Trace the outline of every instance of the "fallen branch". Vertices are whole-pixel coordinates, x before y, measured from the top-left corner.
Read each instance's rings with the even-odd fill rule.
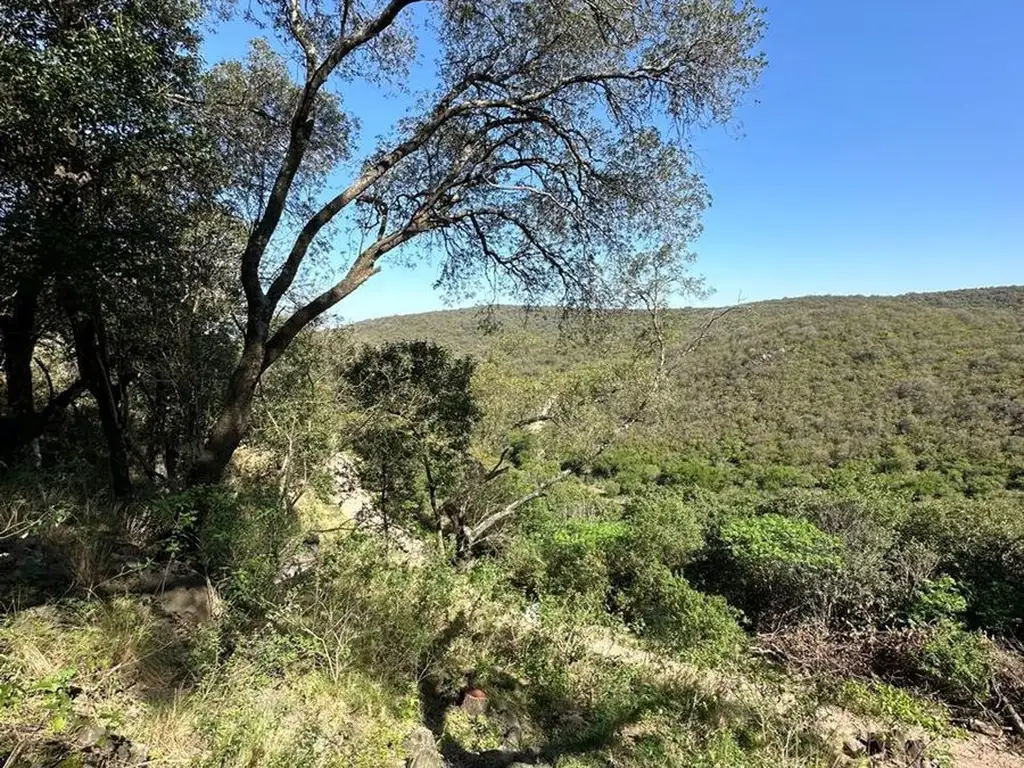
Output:
[[[1006,713],[1008,719],[1013,729],[1020,737],[1024,738],[1024,721],[1010,701],[1004,696],[998,683],[996,681],[993,685],[995,692]]]

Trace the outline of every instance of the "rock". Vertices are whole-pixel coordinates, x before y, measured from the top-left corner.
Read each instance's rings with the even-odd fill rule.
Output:
[[[867,750],[865,745],[859,738],[849,738],[844,740],[842,750],[848,756],[854,758],[860,757],[866,754]]]
[[[211,585],[205,584],[201,586],[181,586],[167,590],[155,596],[155,604],[162,611],[176,620],[188,624],[199,624],[207,622],[216,616],[219,610],[219,599]]]
[[[115,765],[119,768],[136,768],[150,763],[147,750],[140,745],[135,744],[126,738],[113,734],[107,734],[101,743],[87,748],[83,751],[81,765],[85,768],[111,768]]]
[[[970,731],[995,738],[1003,735],[1003,730],[1001,726],[977,719],[971,718],[967,723],[967,727]]]
[[[106,728],[90,718],[83,718],[78,725],[75,732],[75,743],[81,748],[92,747],[98,744],[107,737],[108,733]]]
[[[444,760],[437,748],[433,733],[427,728],[419,725],[406,739],[406,747],[408,755],[406,762],[406,768],[445,768]]]
[[[503,737],[502,748],[510,751],[518,749],[522,742],[522,730],[520,725],[516,723],[508,727]]]
[[[478,716],[486,714],[488,702],[486,693],[479,689],[472,689],[464,694],[461,703],[461,708],[468,714],[472,716]]]

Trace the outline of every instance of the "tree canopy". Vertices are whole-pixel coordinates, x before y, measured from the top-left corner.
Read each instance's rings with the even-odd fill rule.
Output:
[[[633,253],[655,246],[669,247],[682,269],[708,195],[692,165],[686,136],[693,126],[727,119],[764,64],[756,50],[763,28],[761,12],[750,3],[716,2],[432,2],[409,0],[331,4],[291,0],[260,5],[256,15],[270,22],[284,49],[301,61],[302,77],[290,86],[283,52],[257,45],[245,66],[227,65],[214,73],[209,93],[247,94],[242,107],[214,108],[224,125],[241,118],[244,127],[224,137],[225,150],[247,169],[232,193],[252,226],[238,271],[248,304],[244,348],[227,393],[225,410],[214,426],[196,471],[196,480],[217,479],[245,431],[254,390],[262,372],[275,362],[301,330],[376,274],[393,251],[409,254],[410,242],[422,242],[422,251],[444,255],[438,284],[455,292],[482,285],[497,293],[588,308],[622,301],[617,278]],[[417,108],[380,141],[374,151],[342,167],[359,113],[344,103],[345,84],[366,79],[387,90],[403,87],[418,46],[436,51],[432,81],[411,96]],[[285,304],[322,232],[333,223],[356,228],[360,246],[338,278]]]
[[[198,6],[180,1],[82,3],[27,2],[5,10],[0,27],[0,78],[6,96],[0,109],[0,283],[3,346],[12,441],[3,447],[15,450],[37,436],[55,410],[84,388],[93,395],[108,446],[115,485],[121,493],[130,490],[126,438],[128,382],[139,377],[141,359],[152,361],[168,351],[172,334],[154,332],[153,317],[176,315],[181,304],[202,291],[210,254],[197,234],[215,213],[220,161],[199,122]],[[31,379],[34,351],[40,340],[66,348],[77,364],[79,378],[37,414]],[[213,240],[223,242],[226,229],[222,220]]]

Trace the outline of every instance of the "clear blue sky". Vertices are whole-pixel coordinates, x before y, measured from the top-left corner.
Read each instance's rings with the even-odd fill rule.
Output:
[[[697,135],[694,144],[714,198],[694,268],[716,291],[710,304],[814,294],[884,294],[1024,283],[1024,1],[1007,0],[967,3],[944,0],[865,0],[843,3],[826,0],[777,0],[768,3],[769,31],[764,43],[770,66],[734,125]],[[373,279],[338,307],[343,320],[442,308],[442,300],[432,291],[433,269],[392,267]],[[208,62],[243,55],[250,29],[236,21],[215,31],[204,48]],[[363,120],[368,144],[401,111],[401,102],[380,102],[376,93],[361,91],[358,101],[375,100],[375,110]]]

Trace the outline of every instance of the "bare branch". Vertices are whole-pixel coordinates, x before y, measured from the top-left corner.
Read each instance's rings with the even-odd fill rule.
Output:
[[[568,468],[540,483],[534,490],[522,496],[507,504],[496,512],[486,517],[471,528],[464,532],[468,550],[477,545],[496,527],[527,503],[543,496],[547,489],[569,477],[573,473]]]

